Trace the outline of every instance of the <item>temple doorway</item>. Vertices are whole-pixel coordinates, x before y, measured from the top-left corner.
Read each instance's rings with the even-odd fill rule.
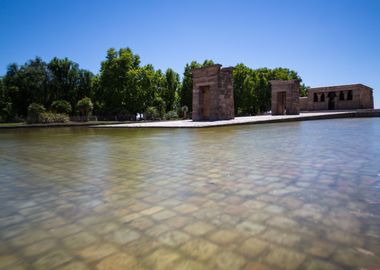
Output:
[[[278,92],[277,95],[277,113],[281,115],[282,115],[286,114],[286,92]]]
[[[335,110],[335,99],[336,95],[335,92],[331,92],[329,93],[328,94],[328,110]]]
[[[210,117],[210,86],[203,86],[201,87],[200,88],[200,93],[199,97],[200,111],[202,119],[208,121]]]

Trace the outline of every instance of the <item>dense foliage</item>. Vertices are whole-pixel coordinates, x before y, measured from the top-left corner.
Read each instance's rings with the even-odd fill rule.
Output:
[[[88,119],[93,109],[93,104],[90,98],[86,97],[78,101],[77,106],[79,113],[81,117],[81,121],[88,121]]]
[[[27,119],[27,123],[31,124],[38,123],[63,123],[69,121],[69,118],[67,114],[63,112],[60,113],[47,111],[43,105],[36,103],[31,103],[28,107]]]
[[[39,123],[47,124],[48,123],[64,123],[69,121],[69,118],[67,114],[58,113],[48,112],[44,112],[40,114]]]
[[[78,64],[66,58],[54,58],[48,63],[37,57],[20,66],[16,64],[10,64],[4,77],[0,78],[0,121],[11,121],[27,118],[29,106],[33,103],[38,104],[49,111],[60,114],[79,115],[83,120],[87,120],[91,112],[99,118],[114,120],[134,120],[138,114],[143,114],[152,119],[168,119],[185,118],[191,116],[192,106],[192,84],[191,71],[195,68],[209,66],[215,63],[211,60],[206,60],[202,63],[193,61],[185,65],[183,76],[181,81],[179,74],[169,68],[164,72],[157,70],[151,65],[141,65],[140,57],[132,52],[131,48],[123,48],[118,51],[112,48],[107,51],[106,59],[101,63],[100,73],[94,76],[90,71],[79,68]],[[270,110],[270,101],[271,95],[269,81],[273,79],[301,79],[296,72],[285,68],[266,69],[268,68],[251,69],[242,64],[238,64],[234,70],[234,94],[236,115],[252,115]],[[306,88],[302,83],[301,90],[301,95],[306,95]]]
[[[14,64],[9,65],[7,72],[3,79],[3,83],[5,102],[11,103],[12,114],[23,117],[27,116],[27,108],[32,103],[37,103],[42,105],[47,108],[50,108],[53,101],[58,100],[65,100],[69,102],[72,107],[74,107],[78,99],[82,98],[85,96],[91,96],[93,91],[92,82],[93,73],[79,68],[78,64],[66,58],[62,59],[54,58],[48,63],[37,57],[21,66]]]
[[[45,112],[46,110],[44,106],[40,104],[36,103],[31,103],[28,107],[27,123],[40,123],[41,121],[41,114]]]
[[[267,69],[269,68],[250,69],[243,64],[239,64],[234,68],[233,75],[233,86],[234,92],[235,114],[238,115],[254,115],[268,111],[271,109],[271,89],[269,81],[278,79],[283,80],[289,80],[296,79],[302,81],[299,75],[295,71],[284,68]],[[301,86],[301,96],[307,96],[306,88],[303,83]]]
[[[0,78],[0,122],[9,122],[13,120],[14,120],[15,116],[13,115],[12,108],[12,103],[10,102],[10,98],[5,92],[5,87],[4,87],[2,78]]]
[[[51,108],[53,112],[58,113],[70,114],[72,110],[72,107],[68,101],[64,100],[55,100],[57,101],[53,101],[51,105]]]
[[[145,116],[146,120],[158,120],[160,119],[160,115],[156,107],[151,106],[146,109]]]

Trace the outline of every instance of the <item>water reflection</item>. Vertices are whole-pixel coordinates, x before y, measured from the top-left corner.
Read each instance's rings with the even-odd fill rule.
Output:
[[[380,119],[351,119],[198,129],[92,129],[70,128],[0,131],[0,240],[0,269],[121,269],[333,269],[378,268],[380,264],[380,140]]]

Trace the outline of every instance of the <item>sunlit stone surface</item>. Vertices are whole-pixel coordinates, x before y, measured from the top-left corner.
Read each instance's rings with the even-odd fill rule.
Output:
[[[70,129],[0,130],[0,269],[229,269],[380,269],[380,118],[362,118],[200,129]]]

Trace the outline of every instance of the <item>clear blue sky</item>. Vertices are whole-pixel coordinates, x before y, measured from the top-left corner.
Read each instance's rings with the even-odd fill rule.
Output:
[[[136,53],[140,55],[143,64],[151,63],[157,68],[164,69],[171,67],[181,74],[186,63],[192,60],[202,61],[207,58],[226,66],[243,63],[252,68],[265,67],[286,67],[296,70],[302,78],[305,84],[311,87],[355,83],[362,83],[374,88],[375,107],[380,108],[380,1],[322,0],[277,1],[251,0],[197,0],[187,1],[151,0],[121,1],[103,0],[0,0],[0,75],[4,75],[8,64],[14,62],[21,64],[36,56],[40,56],[47,61],[54,57],[67,57],[95,73],[99,71],[100,63],[105,57],[108,48],[130,47]]]

